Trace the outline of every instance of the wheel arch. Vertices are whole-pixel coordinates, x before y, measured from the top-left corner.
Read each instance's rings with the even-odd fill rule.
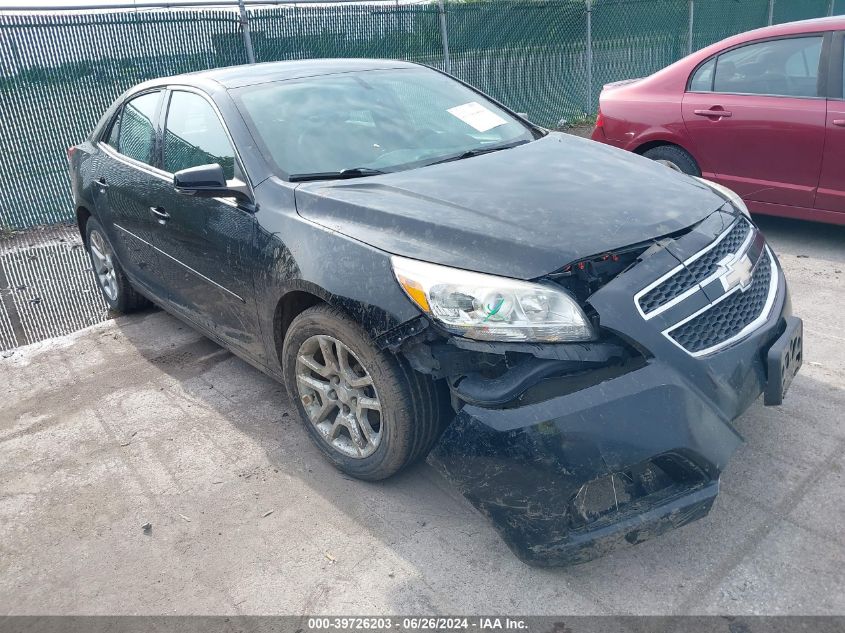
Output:
[[[664,138],[654,138],[650,140],[642,143],[632,150],[636,154],[644,156],[647,151],[663,147],[668,148],[675,148],[681,152],[685,153],[692,162],[698,173],[700,175],[709,173],[707,167],[695,153],[691,150],[687,144],[676,140],[667,140]]]
[[[675,140],[669,140],[662,138],[657,138],[645,142],[635,147],[632,151],[637,154],[642,155],[651,149],[662,146],[675,146],[683,150],[689,154],[698,162],[698,160],[690,150],[689,148],[680,143]]]
[[[405,322],[384,308],[377,305],[334,294],[317,284],[300,279],[292,283],[276,303],[273,313],[272,342],[277,361],[282,364],[283,347],[290,325],[297,316],[309,308],[319,305],[327,305],[338,310],[353,322],[357,323],[374,342],[381,336]]]
[[[278,301],[274,311],[273,327],[274,345],[277,359],[281,364],[282,356],[282,350],[286,334],[294,318],[309,308],[318,305],[324,304],[329,305],[328,297],[322,296],[318,289],[293,289],[283,295]]]

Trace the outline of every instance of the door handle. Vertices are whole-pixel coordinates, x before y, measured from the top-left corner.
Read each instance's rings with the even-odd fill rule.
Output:
[[[97,184],[99,188],[103,191],[109,187],[107,186],[109,186],[104,177],[100,177],[97,181]]]
[[[845,119],[835,119],[831,121],[834,126],[845,127]]]
[[[152,206],[148,208],[150,212],[153,216],[160,224],[164,224],[170,217],[169,213],[166,212],[163,208],[159,207],[154,207]]]
[[[721,109],[717,107],[716,108],[706,109],[698,109],[694,110],[694,114],[699,116],[714,117],[732,117],[732,112]]]

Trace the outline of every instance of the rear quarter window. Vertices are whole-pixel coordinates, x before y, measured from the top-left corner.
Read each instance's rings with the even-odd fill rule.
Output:
[[[716,58],[712,58],[697,68],[691,78],[689,85],[689,90],[693,92],[708,92],[712,91],[713,81],[713,74],[716,62]]]
[[[119,109],[116,115],[112,119],[107,129],[102,137],[102,141],[116,150],[119,150],[119,128],[121,112]]]

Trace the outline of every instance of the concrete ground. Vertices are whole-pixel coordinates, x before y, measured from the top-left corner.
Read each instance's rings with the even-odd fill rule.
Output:
[[[426,464],[385,483],[366,484],[343,477],[323,460],[309,440],[279,385],[163,312],[152,312],[102,323],[70,336],[23,347],[0,362],[0,614],[396,613],[633,614],[844,614],[845,608],[845,337],[842,327],[845,308],[845,229],[765,218],[759,221],[780,255],[792,286],[794,311],[805,319],[805,365],[782,408],[753,407],[736,424],[747,441],[722,477],[722,492],[708,518],[662,537],[575,568],[543,570],[526,567],[511,554],[488,523]]]

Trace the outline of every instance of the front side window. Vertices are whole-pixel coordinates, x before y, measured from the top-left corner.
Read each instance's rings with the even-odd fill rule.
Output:
[[[435,71],[423,68],[374,70],[334,74],[256,85],[235,91],[235,98],[254,134],[264,146],[264,151],[283,175],[296,176],[358,170],[397,171],[459,156],[467,152],[484,151],[505,145],[531,141],[536,137],[530,128],[481,95],[450,78]]]
[[[772,40],[748,45],[727,52],[719,56],[716,61],[713,88],[715,92],[725,93],[804,97],[816,97],[818,73],[823,36],[808,36],[796,38]]]
[[[149,165],[154,165],[155,149],[155,134],[154,123],[160,92],[152,92],[135,97],[126,103],[120,117],[119,131],[118,150],[124,155]]]
[[[234,151],[223,126],[214,108],[201,96],[191,92],[174,91],[171,96],[165,128],[163,166],[164,170],[173,173],[187,168],[214,163],[220,164],[227,180],[234,178]]]

